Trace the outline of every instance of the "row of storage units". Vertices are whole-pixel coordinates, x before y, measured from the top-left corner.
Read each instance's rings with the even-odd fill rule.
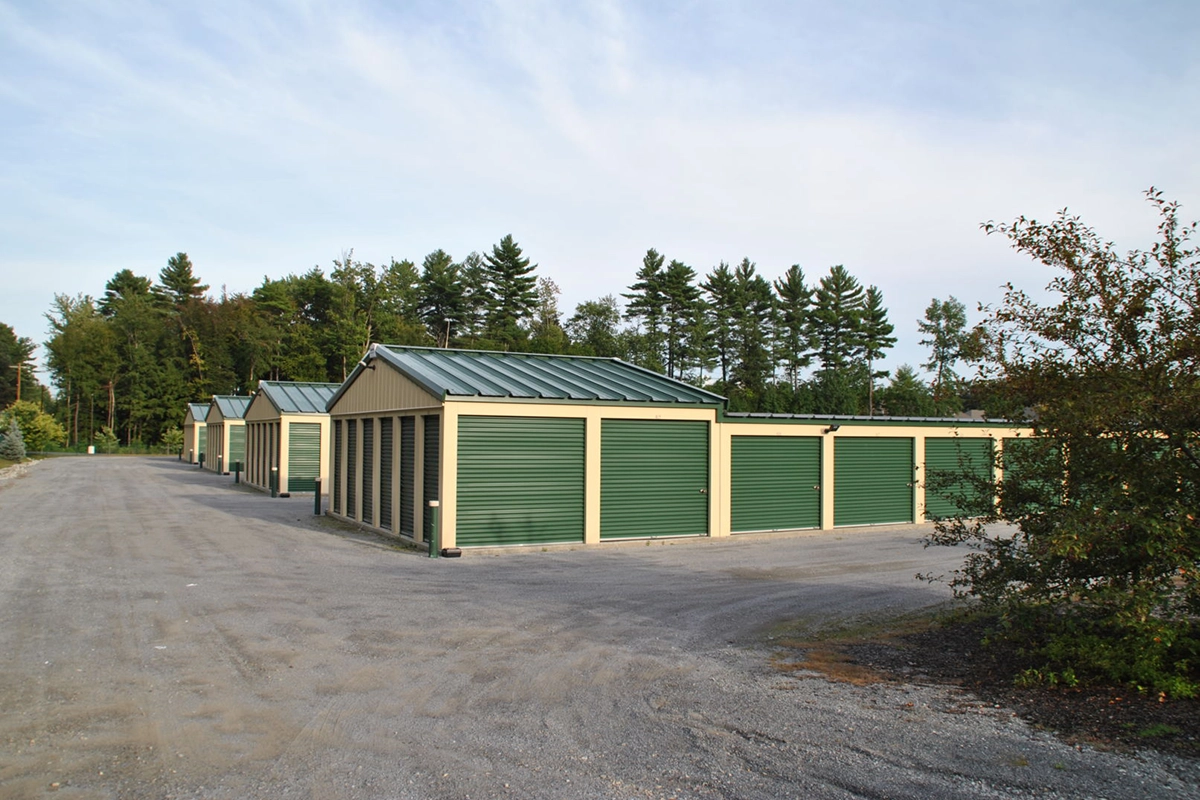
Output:
[[[313,493],[320,479],[329,475],[329,451],[330,425],[325,406],[339,385],[331,383],[263,381],[252,397],[215,395],[209,404],[189,403],[183,425],[184,442],[180,458],[220,474],[236,472],[249,486],[287,496],[291,493]]]
[[[727,535],[757,532],[919,522],[991,503],[991,497],[978,497],[978,485],[993,478],[1004,444],[1030,435],[1030,431],[987,421],[793,416],[726,413],[720,396],[617,360],[374,345],[329,401],[332,454],[329,514],[415,542],[426,542],[436,529],[443,548],[583,543],[646,538]]]
[[[245,416],[246,442],[244,473],[246,482],[253,487],[287,496],[293,493],[313,493],[318,482],[329,473],[327,442],[330,437],[330,419],[325,407],[339,385],[331,383],[263,381],[248,406]]]
[[[246,442],[245,413],[251,401],[250,397],[217,395],[205,410],[203,432],[195,431],[196,443],[191,449],[197,463],[204,468],[219,474],[229,474],[236,465],[245,463]],[[185,449],[188,445],[188,431],[185,418]],[[196,404],[189,404],[188,417],[192,416],[191,407]]]

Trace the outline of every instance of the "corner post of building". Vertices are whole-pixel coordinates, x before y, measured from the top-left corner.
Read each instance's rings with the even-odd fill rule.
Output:
[[[914,522],[923,523],[927,521],[926,510],[926,471],[925,467],[926,461],[926,430],[921,430],[913,436],[913,494]]]
[[[601,479],[602,459],[601,455],[603,418],[598,409],[589,409],[585,419],[585,495],[584,544],[599,544],[601,519]]]
[[[457,548],[456,538],[457,512],[457,496],[458,408],[453,404],[448,402],[443,405],[439,443],[441,448],[439,488],[440,504],[434,517],[439,549]]]
[[[288,460],[282,457],[284,453],[290,453],[290,423],[282,414],[278,423],[278,433],[276,437],[274,457],[277,463],[281,492],[290,492],[289,485]]]
[[[833,530],[835,522],[835,441],[837,433],[833,431],[827,431],[821,437],[821,462],[820,466],[821,482],[821,517],[820,524],[822,530]]]
[[[731,505],[730,501],[731,485],[731,435],[727,432],[726,426],[720,425],[714,411],[714,417],[709,423],[710,456],[708,497],[709,501],[709,536],[715,538],[731,536]]]

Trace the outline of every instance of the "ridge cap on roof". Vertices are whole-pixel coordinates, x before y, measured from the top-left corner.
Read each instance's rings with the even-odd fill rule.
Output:
[[[511,351],[437,347],[425,345],[404,345],[380,343],[373,343],[373,347],[383,348],[390,351],[403,350],[425,351],[446,354],[483,355],[494,355],[514,357],[602,361],[612,362],[621,360],[615,357],[577,355],[573,354],[541,353]]]

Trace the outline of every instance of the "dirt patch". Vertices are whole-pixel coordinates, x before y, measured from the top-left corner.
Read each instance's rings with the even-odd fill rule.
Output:
[[[1071,742],[1119,750],[1152,750],[1200,759],[1200,700],[1170,700],[1157,695],[1141,694],[1127,687],[1095,686],[1084,688],[1035,687],[1019,689],[1014,680],[1029,665],[1013,643],[981,644],[991,623],[986,619],[956,617],[912,619],[809,639],[786,638],[773,663],[781,671],[812,670],[838,681],[861,685],[872,682],[917,683],[958,686],[968,690],[989,703],[1014,710],[1020,717]]]

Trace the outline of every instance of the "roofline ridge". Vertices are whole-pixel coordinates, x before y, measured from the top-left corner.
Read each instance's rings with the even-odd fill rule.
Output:
[[[460,348],[448,348],[420,345],[407,345],[380,343],[372,343],[372,347],[385,348],[389,350],[415,350],[446,353],[456,353],[536,358],[557,359],[586,360],[613,362],[622,360],[616,357],[593,356],[566,354],[541,353]]]

